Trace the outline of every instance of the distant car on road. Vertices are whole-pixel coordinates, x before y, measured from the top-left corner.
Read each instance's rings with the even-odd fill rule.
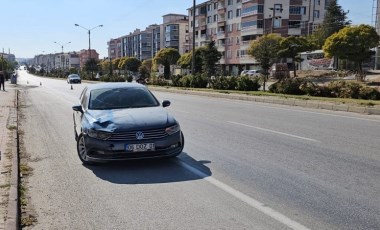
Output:
[[[79,75],[77,74],[70,74],[67,79],[67,83],[70,84],[75,83],[79,83],[79,84],[81,83],[81,79]]]
[[[78,155],[81,161],[85,164],[108,161],[150,158],[174,157],[180,154],[184,147],[184,137],[179,124],[164,108],[170,105],[170,101],[164,100],[161,105],[156,98],[144,85],[136,83],[100,83],[87,86],[82,92],[80,98],[80,104],[72,107],[74,111],[74,129]]]
[[[241,76],[245,75],[248,76],[259,76],[261,72],[260,70],[244,70],[241,72]]]

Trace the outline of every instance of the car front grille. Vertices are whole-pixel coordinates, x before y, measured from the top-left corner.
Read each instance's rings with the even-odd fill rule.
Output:
[[[130,132],[113,133],[109,139],[107,140],[116,141],[123,141],[121,140],[128,141],[133,141],[138,140],[136,136],[136,133],[140,131],[129,131]],[[142,140],[146,140],[163,138],[169,135],[165,132],[165,129],[156,129],[154,130],[149,130],[141,131],[142,132],[144,136],[143,139],[139,139]]]

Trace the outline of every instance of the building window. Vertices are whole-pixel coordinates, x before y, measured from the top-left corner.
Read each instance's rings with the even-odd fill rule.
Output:
[[[232,24],[228,24],[227,26],[227,30],[228,32],[232,32],[233,30],[233,25]]]
[[[315,0],[315,4],[318,5],[322,4],[321,3],[321,1],[319,0]]]
[[[320,16],[319,11],[319,10],[314,10],[314,18],[319,18],[319,14]]]
[[[228,0],[228,5],[232,5],[233,4],[233,0]]]
[[[281,18],[275,18],[274,21],[274,28],[280,28],[281,26]]]
[[[242,22],[241,24],[242,28],[245,28],[255,26],[257,25],[257,21],[255,20],[256,21],[252,21]]]
[[[207,23],[212,23],[212,19],[211,16],[208,16],[207,19]]]
[[[214,9],[215,11],[218,7],[218,3],[216,1],[214,4]]]
[[[240,44],[240,38],[238,37],[236,37],[236,43],[237,45]]]
[[[210,4],[208,5],[207,6],[207,11],[211,11],[211,4]]]
[[[290,6],[289,9],[289,14],[298,15],[306,15],[306,7],[296,6]]]
[[[254,14],[263,13],[264,9],[264,6],[262,5],[255,5],[245,8],[243,8],[242,12],[243,16],[245,14]]]
[[[232,19],[233,17],[233,11],[231,10],[229,11],[228,12],[228,19]]]
[[[288,21],[288,24],[289,28],[300,28],[301,26],[301,22],[299,21]]]
[[[230,49],[229,51],[228,49],[227,54],[227,59],[231,59],[231,55],[232,57],[231,53],[232,54]]]
[[[218,20],[218,16],[219,15],[215,14],[213,19],[215,19],[212,21],[217,22]]]
[[[236,9],[236,17],[240,17],[241,15],[241,9],[239,8],[240,9]]]

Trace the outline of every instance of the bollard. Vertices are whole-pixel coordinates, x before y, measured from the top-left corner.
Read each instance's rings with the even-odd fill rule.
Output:
[[[40,86],[42,86],[42,82],[40,82]]]
[[[71,84],[71,90],[73,90],[73,86]]]

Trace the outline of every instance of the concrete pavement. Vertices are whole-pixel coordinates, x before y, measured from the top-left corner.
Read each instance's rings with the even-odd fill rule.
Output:
[[[6,81],[5,86],[5,91],[1,90],[0,93],[0,153],[1,151],[0,169],[0,229],[17,229],[18,223],[18,172],[17,139],[17,93],[16,86],[10,84],[10,81]]]

